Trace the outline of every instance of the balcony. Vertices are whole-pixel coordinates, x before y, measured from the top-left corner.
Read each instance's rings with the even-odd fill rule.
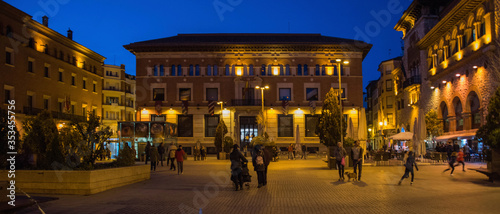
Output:
[[[23,109],[23,113],[27,115],[37,115],[43,111],[43,109],[41,109],[30,107],[24,107]]]
[[[117,91],[121,91],[115,87],[106,87],[104,88],[102,89],[105,90]]]
[[[403,88],[406,88],[412,85],[419,84],[421,84],[421,77],[419,74],[418,76],[414,76],[408,79],[403,82]]]
[[[232,99],[231,102],[232,106],[258,106],[262,105],[262,100],[260,99]]]
[[[60,112],[52,111],[51,113],[53,118],[55,119],[66,120],[67,120],[86,121],[86,117],[84,116],[68,114]]]

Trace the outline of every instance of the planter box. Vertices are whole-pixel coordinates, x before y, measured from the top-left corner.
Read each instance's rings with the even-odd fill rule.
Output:
[[[86,171],[56,170],[16,170],[16,187],[28,193],[57,194],[65,194],[88,195],[98,193],[110,189],[142,181],[150,178],[150,165],[141,165],[139,166],[134,166]],[[7,171],[3,170],[1,172],[2,180],[7,179]]]

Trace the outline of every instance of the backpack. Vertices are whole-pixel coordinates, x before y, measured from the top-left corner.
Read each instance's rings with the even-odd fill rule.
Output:
[[[256,159],[256,164],[259,165],[263,165],[264,164],[263,159],[263,157],[261,156],[257,156]]]

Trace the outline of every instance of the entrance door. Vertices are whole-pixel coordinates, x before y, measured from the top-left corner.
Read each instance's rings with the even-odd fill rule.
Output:
[[[241,116],[240,119],[240,139],[241,145],[239,146],[243,147],[249,144],[253,138],[253,137],[258,136],[258,125],[255,116]]]

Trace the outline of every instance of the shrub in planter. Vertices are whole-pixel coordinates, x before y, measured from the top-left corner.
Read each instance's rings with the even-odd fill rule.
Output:
[[[118,166],[131,166],[135,164],[135,155],[133,150],[127,145],[126,145],[121,149],[119,150],[119,154],[118,154],[116,162]]]

